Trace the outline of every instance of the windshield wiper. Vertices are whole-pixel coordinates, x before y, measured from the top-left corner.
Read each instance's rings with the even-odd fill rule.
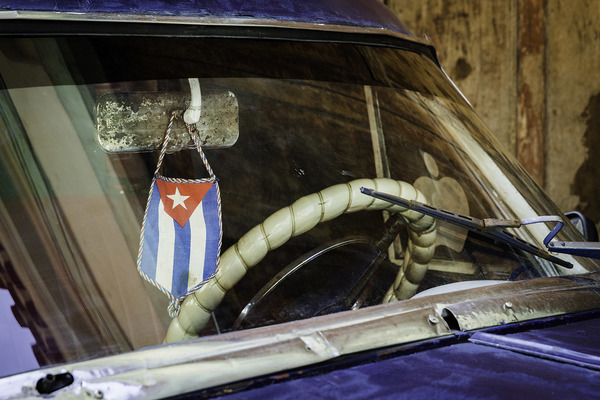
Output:
[[[480,219],[473,217],[434,207],[414,200],[409,200],[363,187],[360,189],[363,194],[431,216],[469,230],[477,232],[483,236],[509,244],[519,249],[549,261],[566,268],[573,268],[572,264],[548,253],[548,251],[541,249],[534,245],[508,232],[503,228],[518,228],[524,225],[545,222],[557,222],[557,224],[547,236],[544,241],[544,246],[551,246],[553,252],[557,246],[555,242],[549,243],[562,227],[563,223],[562,218],[558,216],[545,216],[529,218],[520,220],[516,219]]]

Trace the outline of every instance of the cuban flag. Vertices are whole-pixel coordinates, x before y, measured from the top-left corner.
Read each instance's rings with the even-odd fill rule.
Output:
[[[142,240],[138,267],[143,276],[165,292],[180,300],[197,289],[217,271],[221,240],[220,195],[216,181],[184,183],[176,183],[157,176],[152,186],[142,230]]]

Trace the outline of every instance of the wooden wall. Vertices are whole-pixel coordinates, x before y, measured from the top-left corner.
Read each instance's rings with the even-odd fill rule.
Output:
[[[550,196],[564,211],[581,210],[600,227],[600,0],[383,0],[417,36],[427,35],[437,48],[442,66],[471,102],[482,118]]]

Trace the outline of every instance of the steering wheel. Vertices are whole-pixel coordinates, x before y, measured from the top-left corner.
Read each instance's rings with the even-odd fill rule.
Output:
[[[173,319],[165,337],[165,342],[169,343],[197,337],[209,320],[212,312],[221,302],[228,290],[241,280],[248,270],[258,264],[268,252],[281,246],[291,238],[306,232],[314,227],[319,223],[333,219],[344,213],[349,213],[365,210],[387,210],[391,212],[398,212],[407,223],[409,234],[409,240],[402,265],[394,282],[384,297],[384,302],[409,298],[415,294],[425,274],[435,249],[436,223],[434,218],[360,193],[361,186],[424,203],[428,203],[425,196],[408,183],[385,178],[375,179],[359,179],[347,183],[335,185],[299,199],[291,205],[274,213],[249,231],[221,255],[218,271],[205,285],[185,299],[181,306],[179,315]]]

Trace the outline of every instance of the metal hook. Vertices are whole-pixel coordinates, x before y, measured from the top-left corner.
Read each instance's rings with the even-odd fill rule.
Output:
[[[557,222],[556,226],[550,231],[543,241],[544,245],[548,248],[548,243],[552,240],[561,229],[564,223],[562,217],[554,215],[552,216],[543,216],[527,218],[521,220],[522,225],[526,225],[531,224],[546,222]]]

